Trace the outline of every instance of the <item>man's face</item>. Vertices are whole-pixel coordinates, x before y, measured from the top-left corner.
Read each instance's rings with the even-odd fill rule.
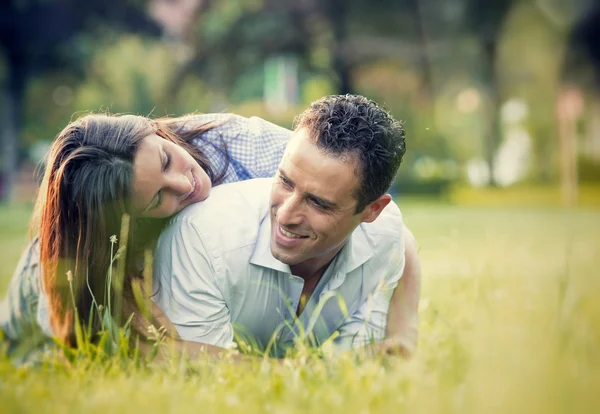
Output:
[[[300,129],[291,137],[284,154],[272,187],[270,216],[272,225],[271,242],[271,252],[276,259],[291,266],[300,264],[320,267],[328,263],[339,251],[348,237],[363,219],[364,212],[355,214],[357,201],[354,196],[359,186],[359,180],[355,173],[359,161],[353,156],[343,157],[329,156],[322,152],[304,129]]]

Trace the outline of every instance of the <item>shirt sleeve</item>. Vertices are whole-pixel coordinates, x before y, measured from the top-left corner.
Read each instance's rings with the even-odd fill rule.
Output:
[[[194,140],[194,144],[200,147],[205,153],[212,165],[219,171],[226,166],[225,153],[229,158],[227,173],[224,182],[232,182],[255,178],[272,177],[275,173],[292,132],[287,129],[257,117],[246,118],[235,114],[206,114],[193,117],[194,122],[203,123],[213,120],[220,123]]]
[[[391,298],[401,276],[404,268],[404,252],[402,251],[401,259],[399,265],[389,272],[380,280],[373,293],[367,296],[366,301],[351,315],[347,319],[338,330],[339,334],[334,341],[336,352],[341,352],[356,348],[362,347],[372,343],[381,341],[385,338],[387,318]]]
[[[253,178],[266,177],[271,177],[275,175],[284,151],[292,132],[287,129],[257,117],[250,117],[248,121],[249,140],[253,140],[254,144],[249,147],[253,147],[252,160],[248,166]]]
[[[47,313],[39,317],[38,302],[44,294],[41,290],[41,279],[39,263],[39,247],[37,237],[23,253],[11,280],[6,297],[0,303],[0,327],[8,337],[14,340],[23,339],[34,332],[40,331],[48,336],[52,336]]]
[[[193,224],[184,220],[171,222],[161,235],[155,253],[154,272],[155,294],[153,299],[173,324],[182,339],[227,348],[233,343],[233,332],[229,310],[217,281],[218,263],[210,254],[205,243],[198,230]]]

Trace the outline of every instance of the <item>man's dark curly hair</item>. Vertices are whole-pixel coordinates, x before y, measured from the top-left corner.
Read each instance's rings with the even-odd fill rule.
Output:
[[[360,213],[369,204],[385,193],[390,187],[399,167],[406,149],[405,144],[405,133],[402,123],[396,120],[384,109],[374,102],[361,95],[329,95],[312,103],[310,107],[295,119],[295,130],[305,128],[316,143],[326,154],[342,157],[346,155],[355,156],[359,162],[359,169],[356,173],[360,181],[360,186],[355,196],[358,202],[355,214]]]

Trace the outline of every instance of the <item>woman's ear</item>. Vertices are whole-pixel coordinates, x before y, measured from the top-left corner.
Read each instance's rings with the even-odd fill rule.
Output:
[[[374,221],[380,214],[385,207],[389,204],[392,199],[391,194],[384,194],[374,201],[366,206],[364,211],[362,212],[363,216],[362,222],[370,223]]]

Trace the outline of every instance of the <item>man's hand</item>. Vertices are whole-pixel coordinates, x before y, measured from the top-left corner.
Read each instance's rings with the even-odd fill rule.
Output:
[[[380,353],[392,356],[400,356],[407,359],[413,356],[416,350],[416,346],[418,339],[418,327],[414,327],[414,329],[406,329],[404,333],[396,336],[388,337],[380,344],[379,349]]]

